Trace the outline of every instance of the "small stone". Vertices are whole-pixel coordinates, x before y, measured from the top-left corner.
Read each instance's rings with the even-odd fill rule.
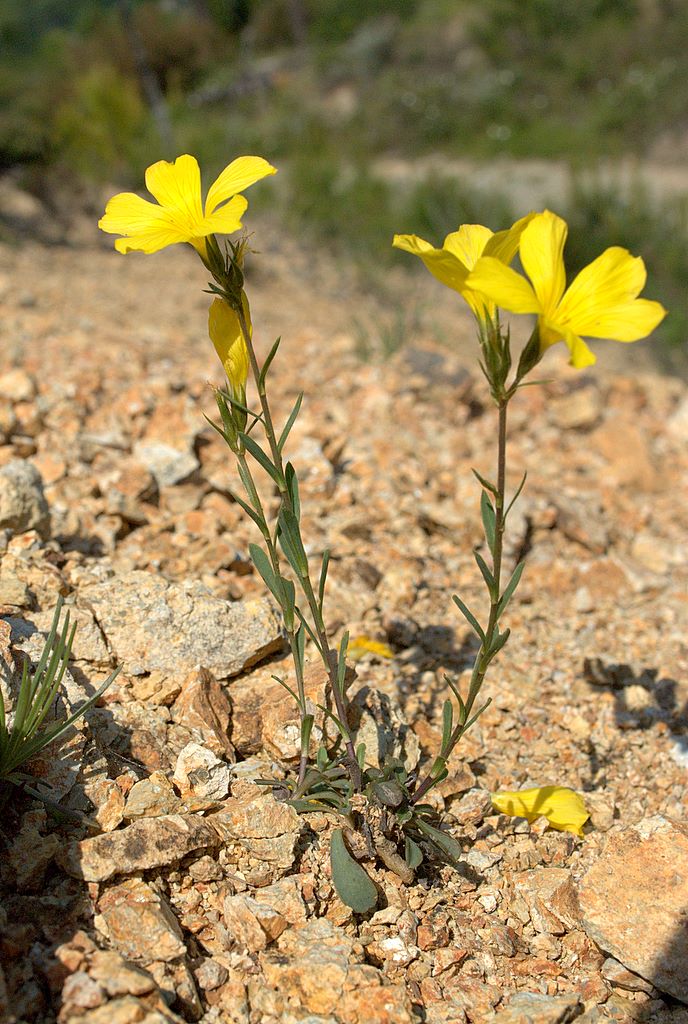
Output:
[[[569,929],[576,927],[579,922],[579,912],[573,880],[570,872],[564,868],[552,867],[531,869],[516,881],[515,891],[526,903],[533,926],[539,934],[550,935],[562,935]]]
[[[42,887],[46,869],[62,845],[59,837],[53,833],[43,836],[40,830],[46,823],[45,810],[27,812],[23,817],[21,829],[9,848],[7,860],[15,873],[17,889],[21,892],[36,892]]]
[[[652,993],[654,989],[653,985],[638,975],[633,973],[612,957],[608,957],[604,962],[601,968],[601,973],[604,978],[616,987],[631,991],[640,991],[648,993]]]
[[[216,960],[212,959],[205,959],[194,971],[195,976],[199,987],[205,991],[211,991],[216,989],[223,985],[227,980],[229,976],[229,972],[227,968]]]
[[[146,964],[156,960],[170,961],[184,955],[186,950],[180,927],[168,903],[144,882],[138,879],[130,879],[108,890],[99,901],[100,924],[111,943],[126,957]]]
[[[210,800],[223,800],[229,794],[230,776],[229,766],[208,749],[192,741],[184,747],[178,756],[173,778],[183,796],[188,794]]]
[[[16,368],[0,374],[0,395],[14,403],[31,401],[37,395],[37,388],[35,378],[22,369]]]
[[[37,469],[29,462],[15,458],[0,469],[0,530],[7,529],[14,535],[35,529],[42,538],[47,539],[50,528],[50,513],[43,489],[43,481]]]
[[[530,992],[517,992],[505,999],[499,1009],[486,1019],[486,1024],[533,1024],[568,1024],[576,1019],[583,1011],[583,1005],[574,994],[553,996]]]
[[[196,734],[201,743],[215,754],[220,755],[233,762],[235,758],[234,749],[229,739],[230,723],[232,719],[231,707],[224,691],[211,672],[203,668],[194,668],[185,678],[178,696],[171,709],[173,719]]]
[[[490,793],[481,789],[475,788],[469,790],[459,801],[452,803],[452,814],[460,824],[479,824],[487,816],[492,813],[492,806]]]
[[[22,581],[14,577],[5,575],[0,575],[0,605],[23,609],[31,608],[33,604],[31,593],[27,585]]]
[[[62,989],[62,1002],[68,1006],[83,1009],[91,1009],[102,1005],[105,999],[102,987],[84,971],[76,971],[67,978]]]
[[[143,818],[118,831],[68,843],[60,849],[56,859],[69,875],[89,881],[105,881],[115,876],[165,866],[174,863],[195,850],[219,846],[220,836],[209,820],[197,815],[174,815],[155,818]]]
[[[260,903],[243,893],[225,898],[223,912],[224,921],[231,936],[238,946],[254,953],[266,948],[268,944],[278,938],[287,927],[287,922],[275,909]]]
[[[139,996],[147,994],[155,990],[155,982],[151,975],[143,969],[128,962],[117,952],[98,950],[91,955],[89,965],[89,973],[111,997],[123,995],[130,995]]]
[[[688,897],[688,824],[655,815],[610,836],[606,848],[581,881],[579,891],[583,928],[598,945],[627,968],[682,1002],[688,1002],[688,922],[686,918]]]
[[[144,465],[151,473],[160,487],[166,487],[175,485],[185,480],[199,468],[198,458],[190,451],[179,450],[166,443],[157,441],[139,442],[134,446],[133,453],[138,462]]]
[[[123,815],[126,820],[132,820],[145,817],[158,817],[172,813],[179,808],[180,801],[166,775],[160,771],[153,771],[149,777],[138,781],[132,787],[127,797]]]

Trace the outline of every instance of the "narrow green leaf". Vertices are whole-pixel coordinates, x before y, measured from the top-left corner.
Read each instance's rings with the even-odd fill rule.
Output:
[[[322,771],[326,768],[329,758],[328,752],[325,747],[322,746],[318,748],[316,759],[316,763],[319,769]]]
[[[423,860],[423,854],[419,845],[407,835],[405,838],[405,860],[408,867],[414,870],[419,867]]]
[[[348,729],[341,721],[338,717],[325,706],[321,704],[315,705],[329,718],[334,722],[338,730],[345,741],[350,739],[350,733]]]
[[[281,337],[278,337],[271,348],[270,352],[266,358],[259,375],[259,386],[263,385],[272,362],[277,354],[281,341]]]
[[[301,509],[298,480],[295,469],[292,463],[288,462],[285,467],[285,478],[288,492],[291,500],[292,508],[297,522],[300,521],[300,513]]]
[[[330,552],[327,548],[323,553],[318,589],[318,605],[322,615],[327,576],[330,559]]]
[[[293,698],[300,708],[300,703],[299,698],[295,691],[280,677],[274,674],[271,677],[281,685]]]
[[[520,495],[526,482],[527,476],[527,471],[525,471],[518,487],[505,512],[504,516],[505,520]]]
[[[257,512],[256,512],[238,495],[232,491],[230,493],[231,498],[238,504],[249,517],[259,528],[264,535],[265,532],[266,524]]]
[[[510,635],[510,629],[506,629],[503,633],[497,635],[487,654],[488,656],[488,660],[491,661],[495,656],[505,645]]]
[[[362,867],[355,861],[346,847],[342,829],[336,829],[332,834],[330,848],[332,879],[335,890],[342,902],[356,913],[363,914],[371,910],[378,904],[378,893],[374,884]]]
[[[418,828],[432,843],[437,848],[452,862],[457,863],[462,855],[462,851],[459,843],[446,833],[439,830],[431,826],[421,818],[416,817],[413,822]]]
[[[485,638],[485,633],[475,617],[470,611],[467,606],[457,595],[453,595],[452,599],[462,613],[469,624],[480,638],[483,642]]]
[[[295,609],[296,614],[305,630],[314,644],[317,650],[323,655],[322,649],[318,637],[308,621],[299,607],[297,606]]]
[[[492,703],[492,698],[488,698],[484,705],[467,721],[463,727],[463,732],[466,732]]]
[[[490,492],[497,497],[498,492],[497,487],[486,478],[480,474],[477,470],[473,468],[472,471],[475,476],[483,488],[484,488]]]
[[[314,717],[312,714],[304,715],[301,725],[301,749],[304,751],[308,751],[312,729],[314,722]]]
[[[443,707],[443,732],[441,748],[442,754],[446,757],[449,752],[449,746],[453,729],[453,706],[451,700],[445,700]]]
[[[281,474],[278,469],[274,466],[269,457],[254,439],[244,432],[239,432],[239,437],[246,449],[256,460],[281,489],[284,484]]]
[[[356,757],[359,768],[363,771],[365,766],[366,744],[362,742],[357,745],[356,750]]]
[[[278,448],[281,453],[282,451],[297,417],[299,413],[304,395],[302,391],[298,396],[288,418],[278,441]]]
[[[339,649],[337,671],[337,685],[340,693],[344,693],[346,677],[346,658],[349,640],[349,632],[347,630],[342,637]]]
[[[488,545],[491,552],[494,553],[496,532],[496,519],[495,510],[486,491],[484,489],[481,493],[481,516]]]
[[[497,620],[502,615],[508,604],[514,592],[520,581],[525,565],[525,561],[521,561],[515,569],[499,601],[497,608]]]
[[[478,551],[474,551],[474,557],[486,583],[491,596],[494,596],[495,588],[495,581],[493,576],[485,561]]]
[[[300,533],[299,523],[293,512],[286,508],[282,507],[278,515],[279,535],[280,543],[291,566],[300,578],[304,579],[309,575],[308,562]]]
[[[252,542],[249,546],[249,553],[255,566],[268,588],[279,601],[280,594],[276,576],[268,555],[262,548]]]

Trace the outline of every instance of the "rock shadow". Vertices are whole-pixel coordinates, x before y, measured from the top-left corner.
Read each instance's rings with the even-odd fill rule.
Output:
[[[659,722],[666,723],[679,753],[688,759],[688,697],[681,702],[678,680],[668,677],[659,678],[659,670],[653,667],[645,668],[638,672],[626,663],[605,662],[599,658],[586,658],[583,667],[584,678],[592,689],[605,689],[613,695],[615,720],[619,729],[647,731]]]

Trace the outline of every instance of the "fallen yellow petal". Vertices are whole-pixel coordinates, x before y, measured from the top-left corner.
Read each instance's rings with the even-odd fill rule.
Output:
[[[567,831],[582,837],[582,827],[589,817],[589,813],[581,796],[569,788],[557,786],[546,786],[517,791],[500,791],[490,795],[494,808],[504,814],[526,818],[530,822],[535,821],[538,817],[545,816],[553,829]]]
[[[352,639],[349,644],[347,653],[353,660],[357,660],[366,653],[370,653],[385,659],[393,659],[394,653],[388,645],[383,642],[377,641],[365,635],[361,635]]]

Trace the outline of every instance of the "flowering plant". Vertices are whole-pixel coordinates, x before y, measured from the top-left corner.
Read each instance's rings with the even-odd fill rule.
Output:
[[[479,701],[486,671],[510,638],[502,622],[525,566],[521,562],[506,581],[502,579],[503,542],[508,516],[525,482],[525,475],[507,504],[506,451],[508,405],[550,345],[562,339],[569,347],[575,367],[595,360],[581,336],[635,340],[651,330],[665,314],[660,304],[637,298],[646,278],[642,262],[621,249],[609,249],[566,288],[562,253],[567,226],[552,213],[530,214],[498,234],[478,225],[463,225],[437,249],[415,236],[397,235],[393,244],[420,257],[434,276],[461,295],[476,317],[483,372],[498,412],[497,470],[494,482],[476,473],[481,489],[481,513],[489,562],[477,550],[474,556],[487,588],[489,610],[483,623],[458,595],[453,599],[480,642],[467,693],[447,677],[452,697],[444,701],[442,739],[437,754],[421,777],[393,758],[372,766],[348,722],[348,632],[333,649],[327,623],[325,598],[330,554],[324,550],[314,571],[302,536],[298,472],[284,451],[304,397],[300,394],[284,424],[276,425],[268,392],[268,379],[281,342],[276,340],[261,367],[257,356],[243,270],[249,247],[244,236],[221,247],[216,235],[236,232],[247,203],[241,192],[276,169],[260,157],[238,157],[217,177],[203,204],[198,163],[186,154],[172,163],[158,162],[146,171],[146,184],[159,206],[128,192],[111,198],[99,227],[123,236],[114,243],[119,252],[155,252],[173,243],[191,244],[211,277],[208,333],[225,371],[227,384],[214,393],[221,421],[213,424],[233,454],[245,494],[233,496],[257,528],[262,543],[249,545],[254,566],[279,605],[293,663],[293,679],[278,678],[297,704],[300,721],[299,765],[286,783],[264,780],[301,812],[323,809],[338,817],[331,839],[332,879],[342,900],[356,912],[367,912],[377,903],[377,888],[359,861],[378,859],[408,883],[428,852],[456,862],[462,849],[444,829],[424,796],[447,775],[447,763],[458,743],[490,703]],[[495,794],[495,807],[528,815],[545,814],[555,826],[579,831],[588,814],[557,786],[536,793]],[[537,324],[513,371],[509,332],[502,327],[499,309],[538,314]],[[327,680],[325,703],[314,705],[305,692],[305,644],[314,648]],[[277,511],[271,515],[261,500],[256,476],[265,473],[277,495]],[[337,731],[333,743],[314,729],[317,715]],[[528,279],[509,267],[518,251]],[[246,397],[250,377],[256,400]]]

